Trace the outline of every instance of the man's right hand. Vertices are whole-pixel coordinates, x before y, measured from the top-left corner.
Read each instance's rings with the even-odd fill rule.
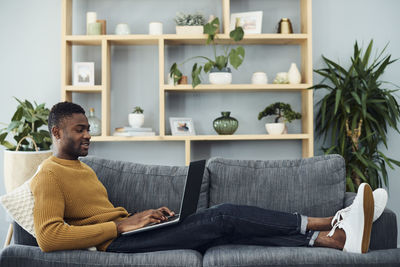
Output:
[[[173,216],[175,213],[166,207],[160,207],[162,208],[148,210],[141,212],[135,214],[127,218],[120,221],[116,222],[117,230],[118,234],[129,231],[135,230],[143,227],[151,223],[159,223],[167,220],[167,216]]]

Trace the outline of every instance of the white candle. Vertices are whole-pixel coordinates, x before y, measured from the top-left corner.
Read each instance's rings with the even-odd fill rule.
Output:
[[[86,33],[88,34],[89,30],[88,32],[88,25],[91,23],[96,23],[97,19],[97,13],[95,12],[87,12],[86,16],[86,20],[87,24],[86,22],[87,29]]]

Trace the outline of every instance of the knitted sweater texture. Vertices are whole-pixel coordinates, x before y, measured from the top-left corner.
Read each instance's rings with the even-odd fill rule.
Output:
[[[117,236],[117,231],[115,221],[119,221],[128,216],[128,212],[123,207],[116,207],[109,201],[106,189],[98,179],[95,173],[89,166],[78,160],[68,160],[62,159],[52,156],[44,161],[40,171],[33,179],[31,183],[31,189],[35,199],[34,210],[34,222],[36,238],[41,249],[46,252],[60,250],[83,249],[96,246],[98,250],[105,251],[107,247]]]

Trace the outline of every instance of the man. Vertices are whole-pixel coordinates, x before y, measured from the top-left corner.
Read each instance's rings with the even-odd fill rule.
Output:
[[[49,129],[52,135],[54,155],[42,163],[42,167],[31,183],[31,189],[35,199],[34,216],[35,232],[39,246],[44,251],[83,249],[96,246],[97,250],[115,252],[145,252],[172,249],[194,249],[202,251],[211,246],[230,243],[275,246],[320,246],[341,249],[351,252],[364,253],[368,250],[374,213],[374,200],[371,188],[365,184],[361,185],[352,206],[339,212],[336,217],[313,218],[302,215],[267,210],[256,207],[227,204],[218,205],[191,215],[179,224],[152,231],[126,236],[120,234],[124,232],[140,228],[150,223],[156,223],[167,220],[166,216],[175,214],[166,207],[141,212],[130,215],[123,207],[114,207],[108,199],[107,192],[92,169],[78,160],[78,156],[87,156],[90,143],[89,125],[84,110],[78,105],[67,102],[62,102],[53,106],[49,115]],[[375,216],[379,216],[383,209],[375,211]],[[331,223],[335,223],[333,229]]]

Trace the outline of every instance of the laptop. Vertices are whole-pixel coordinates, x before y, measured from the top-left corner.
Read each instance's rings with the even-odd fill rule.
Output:
[[[180,212],[173,216],[169,216],[167,221],[156,223],[149,224],[141,228],[125,232],[121,235],[130,235],[164,227],[176,224],[180,222],[186,218],[190,215],[196,212],[199,198],[203,175],[206,161],[204,160],[192,162],[191,161],[188,171],[181,203]]]

